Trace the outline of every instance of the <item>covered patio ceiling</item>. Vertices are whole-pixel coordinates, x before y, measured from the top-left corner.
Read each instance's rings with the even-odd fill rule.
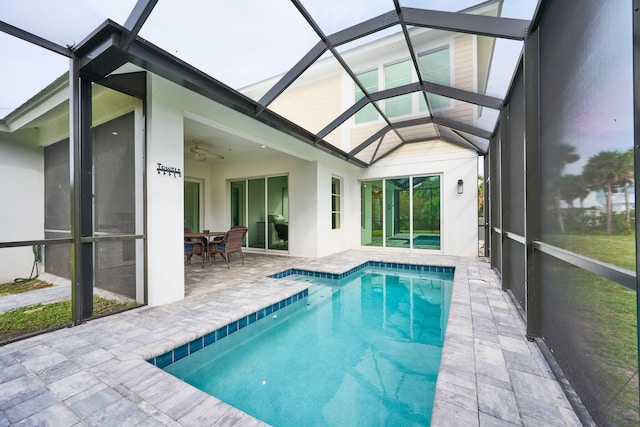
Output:
[[[41,25],[51,20],[45,8],[34,7],[38,0],[0,5],[0,40],[27,66],[33,60],[55,63],[49,82],[54,81],[69,65],[69,60],[59,62],[60,57],[77,58],[81,77],[100,83],[124,65],[132,64],[157,74],[350,162],[365,168],[405,145],[432,140],[442,140],[485,153],[518,63],[531,18],[535,15],[538,2],[522,0],[452,0],[389,0],[350,2],[348,9],[338,0],[296,0],[272,2],[238,1],[189,3],[190,8],[159,0],[123,0],[105,5],[100,2],[88,1],[61,5],[55,17],[56,25]],[[477,63],[485,64],[486,71],[471,90],[432,81],[421,73],[416,38],[424,29],[441,34],[475,34],[484,41],[486,58],[476,58]],[[277,110],[276,103],[307,74],[330,63],[341,68],[363,95],[320,128]],[[417,81],[382,90],[369,90],[357,73],[349,56],[353,49],[371,43],[377,43],[392,37],[402,42],[393,48],[405,50]],[[329,136],[367,105],[376,110],[382,124],[375,132],[363,136],[346,151],[329,142]],[[428,108],[417,118],[390,118],[380,101],[417,92]],[[431,108],[434,95],[472,105],[480,111],[479,120],[465,121]],[[35,87],[24,79],[12,80],[5,75],[2,85],[17,81],[23,93],[16,95],[16,101],[2,100],[3,125],[17,108],[46,85]],[[190,143],[202,129],[188,127],[184,143]],[[302,104],[312,105],[315,100],[309,99]],[[47,81],[44,75],[33,81]],[[17,66],[15,72],[25,73]]]

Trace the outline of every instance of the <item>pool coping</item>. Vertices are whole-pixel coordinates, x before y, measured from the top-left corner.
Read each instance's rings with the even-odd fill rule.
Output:
[[[339,280],[343,279],[352,274],[368,267],[374,267],[391,268],[412,271],[426,272],[449,273],[453,274],[455,271],[455,267],[447,266],[438,266],[408,263],[388,262],[369,260],[347,270],[343,272],[338,273],[318,271],[306,269],[292,268],[267,276],[269,278],[281,279],[291,275],[297,274],[307,276]]]
[[[275,303],[259,309],[249,314],[220,327],[187,343],[185,343],[171,350],[159,355],[152,357],[146,361],[156,367],[162,369],[190,355],[211,345],[272,314],[308,296],[308,288],[293,295],[283,299]]]

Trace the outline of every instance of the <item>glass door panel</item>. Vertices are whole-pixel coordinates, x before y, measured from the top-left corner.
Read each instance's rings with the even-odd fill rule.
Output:
[[[248,180],[248,223],[247,221],[248,231],[247,235],[248,241],[248,247],[266,249],[265,212],[265,178],[259,179],[252,179]]]
[[[410,203],[409,178],[386,179],[385,192],[386,207],[385,216],[385,225],[386,247],[395,247],[410,248]]]
[[[413,177],[413,247],[423,249],[440,249],[440,176]]]
[[[280,176],[278,177],[272,177],[268,178],[268,213],[266,226],[267,228],[267,245],[269,249],[288,250],[288,176]]]
[[[246,181],[238,181],[236,182],[231,182],[231,226],[246,226]],[[246,236],[245,236],[242,245],[246,247]]]
[[[383,184],[381,180],[376,181],[366,181],[361,184],[361,245],[366,246],[383,246],[383,190]]]
[[[236,182],[231,182],[231,226],[246,226],[246,181],[238,181]]]
[[[184,227],[189,229],[194,232],[199,232],[200,231],[200,183],[191,181],[184,180]]]

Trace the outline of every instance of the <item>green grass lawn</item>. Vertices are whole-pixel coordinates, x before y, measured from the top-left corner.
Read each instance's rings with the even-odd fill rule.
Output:
[[[20,308],[0,314],[0,342],[5,341],[22,336],[53,328],[71,324],[72,320],[71,301],[65,301],[49,304],[40,304],[32,306]],[[113,300],[105,299],[94,295],[93,300],[94,306],[93,317],[124,310],[139,305],[134,302],[124,303]]]
[[[549,243],[570,251],[621,267],[630,270],[635,271],[635,235],[559,235],[548,239]]]
[[[2,296],[21,293],[44,288],[52,287],[53,285],[47,282],[42,281],[37,279],[21,282],[12,282],[0,284],[0,297]]]
[[[636,292],[616,283],[582,270],[571,271],[562,286],[566,300],[566,307],[579,331],[586,352],[585,356],[593,368],[586,375],[592,376],[599,384],[600,391],[605,391],[602,397],[603,403],[613,400],[607,408],[607,412],[616,425],[635,425],[638,421],[638,378],[636,373],[638,366]],[[549,243],[586,256],[633,271],[635,271],[635,235],[561,235],[548,239]]]

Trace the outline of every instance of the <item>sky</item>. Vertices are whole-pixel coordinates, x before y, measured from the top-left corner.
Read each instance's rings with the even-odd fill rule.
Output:
[[[232,1],[212,0],[160,0],[138,35],[234,88],[240,88],[284,72],[290,68],[320,40],[289,0],[236,0]],[[120,24],[124,23],[137,0],[61,0],[51,11],[50,0],[0,1],[0,20],[64,46],[76,44],[107,18]],[[4,117],[47,85],[68,70],[69,59],[0,32],[0,47],[3,52],[4,67],[0,67],[0,117]],[[327,35],[393,9],[393,0],[349,0],[346,8],[344,0],[302,0],[303,5]],[[464,9],[480,2],[476,0],[401,0],[401,6],[453,11]],[[503,16],[529,19],[535,8],[536,0],[505,0]]]

